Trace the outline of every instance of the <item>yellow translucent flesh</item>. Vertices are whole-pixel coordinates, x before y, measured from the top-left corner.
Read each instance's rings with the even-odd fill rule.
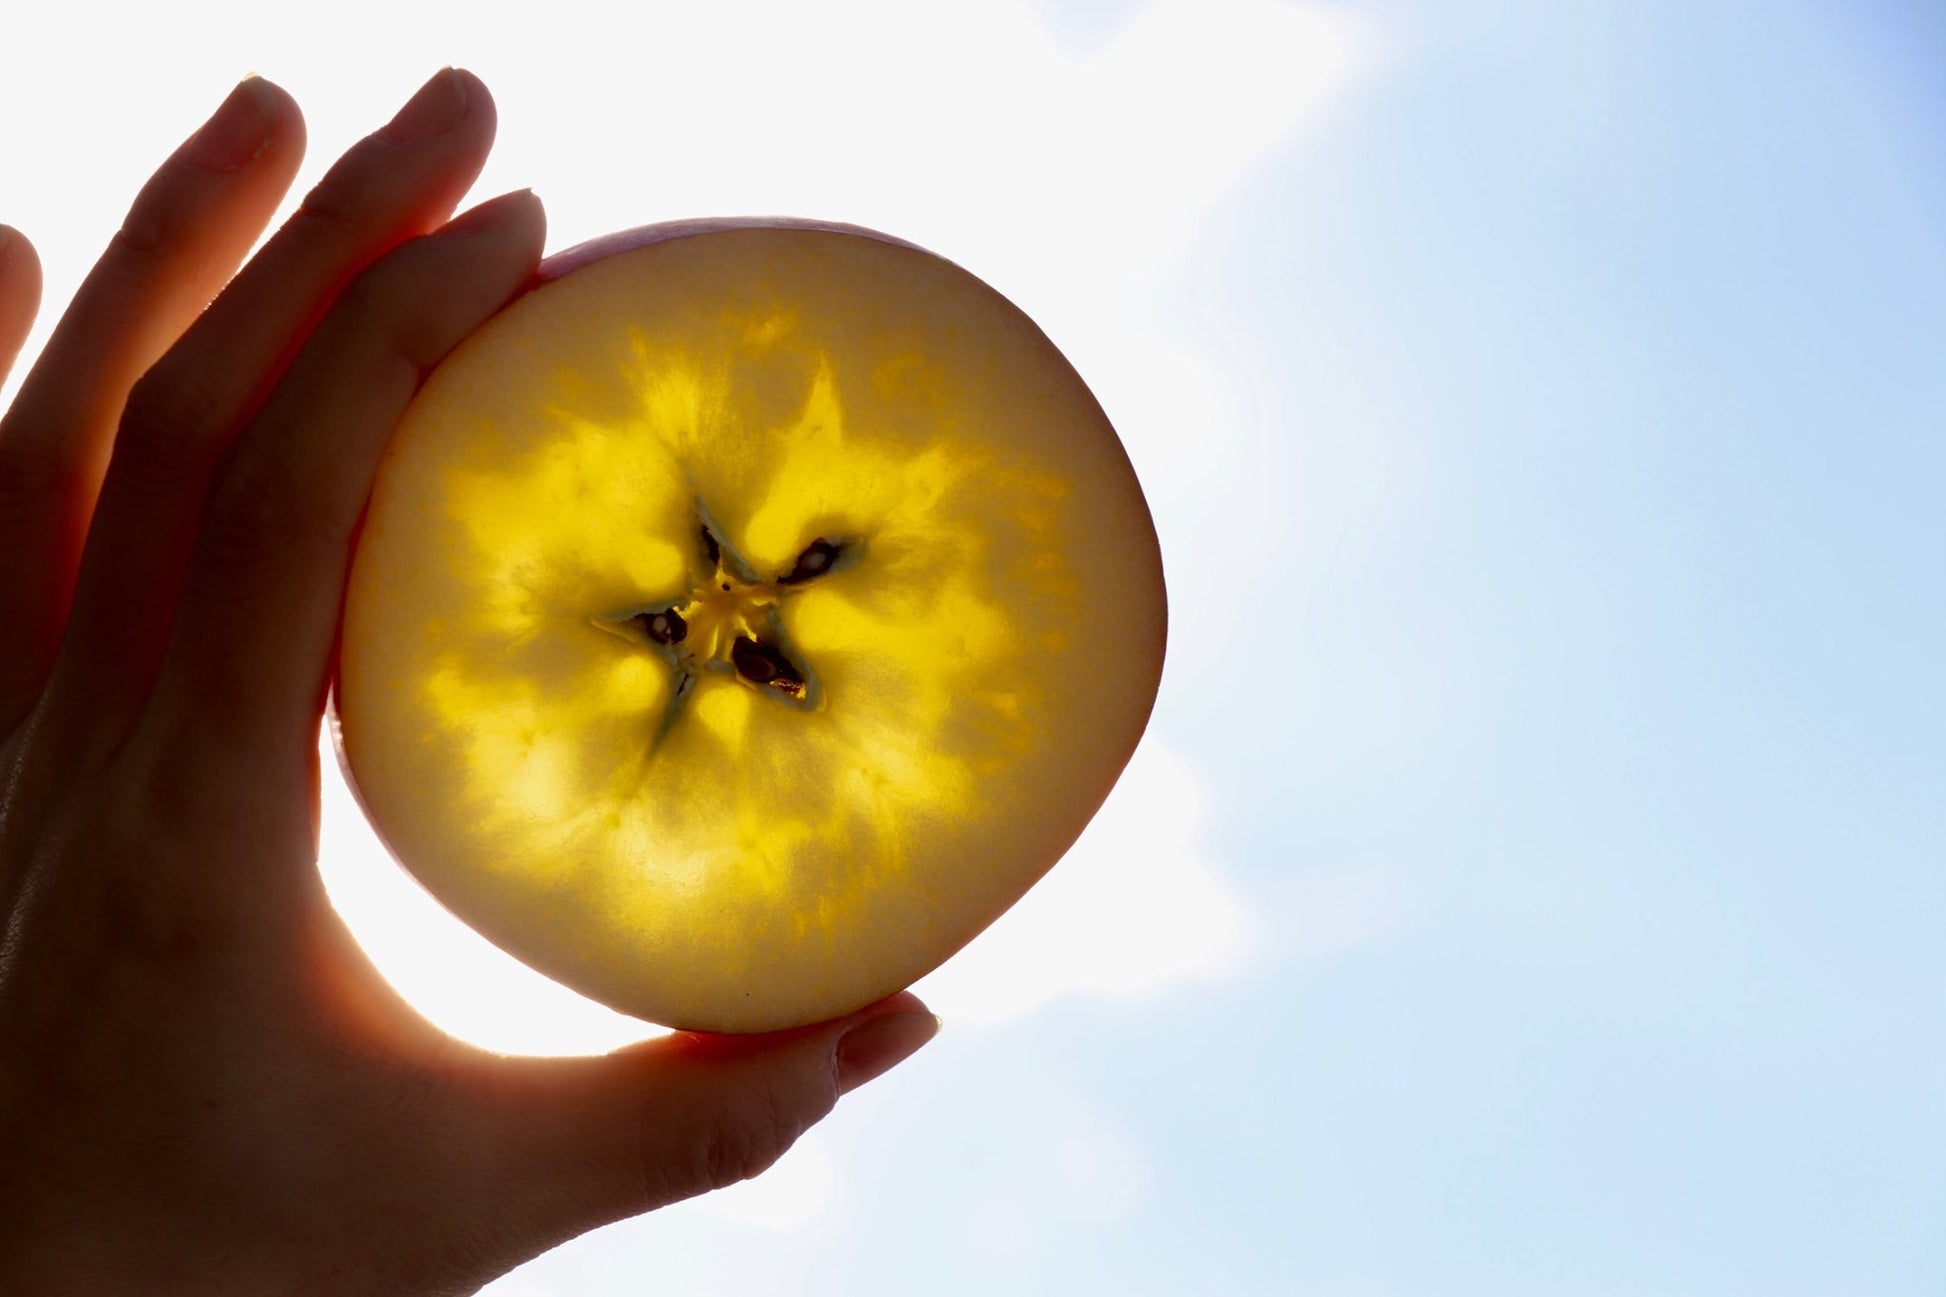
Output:
[[[620,254],[532,293],[474,337],[435,374],[394,437],[376,487],[349,588],[338,702],[349,766],[378,828],[406,865],[455,912],[543,971],[628,1012],[677,1026],[755,1031],[828,1017],[893,991],[933,967],[1015,900],[1065,849],[1101,800],[1140,733],[1159,671],[1163,630],[1160,564],[1147,512],[1119,444],[1080,380],[1025,317],[963,271],[915,250],[835,231],[748,229],[687,236]],[[701,672],[678,708],[670,658],[617,626],[701,590],[776,629],[816,683],[802,701],[739,678],[725,663]],[[802,585],[776,583],[817,539],[842,541],[847,560]],[[702,524],[749,570],[722,596],[698,536]]]

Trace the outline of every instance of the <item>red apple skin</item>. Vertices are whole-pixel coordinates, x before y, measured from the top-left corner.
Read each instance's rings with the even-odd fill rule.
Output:
[[[650,245],[696,235],[746,229],[819,231],[868,239],[935,257],[939,255],[898,237],[857,225],[807,218],[772,216],[689,218],[641,226],[595,238],[555,253],[540,264],[533,287],[560,279],[577,270],[607,258]]]

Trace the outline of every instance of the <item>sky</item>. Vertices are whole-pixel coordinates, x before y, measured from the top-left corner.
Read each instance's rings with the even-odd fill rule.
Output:
[[[532,185],[550,205],[553,246],[671,216],[780,211],[879,226],[954,258],[1022,304],[1076,363],[1119,428],[1154,509],[1171,587],[1170,657],[1150,733],[1100,817],[1046,882],[921,988],[945,1020],[933,1046],[859,1093],[759,1181],[582,1237],[495,1283],[492,1297],[785,1294],[1218,1294],[1228,1297],[1917,1297],[1946,1291],[1946,267],[1946,16],[1920,0],[1373,0],[989,0],[975,4],[550,4],[544,15],[352,0],[324,19],[193,0],[166,6],[40,5],[12,16],[0,57],[0,215],[42,247],[49,304],[64,300],[149,169],[251,70],[279,79],[308,111],[309,178],[444,62],[471,66],[496,90],[502,142],[477,193]],[[335,900],[380,967],[441,1027],[496,1049],[604,1050],[644,1029],[544,982],[453,922],[388,861],[337,786],[327,787],[324,871]]]

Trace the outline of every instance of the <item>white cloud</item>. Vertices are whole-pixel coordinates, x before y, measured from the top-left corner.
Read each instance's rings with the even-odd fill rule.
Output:
[[[1239,969],[1253,945],[1253,926],[1242,900],[1203,853],[1197,838],[1204,800],[1196,773],[1184,759],[1151,735],[1138,749],[1115,790],[1064,860],[1000,920],[915,988],[941,1016],[953,1022],[996,1023],[1023,1016],[1068,993],[1085,993],[1126,1000],[1152,995],[1178,983],[1222,979]]]

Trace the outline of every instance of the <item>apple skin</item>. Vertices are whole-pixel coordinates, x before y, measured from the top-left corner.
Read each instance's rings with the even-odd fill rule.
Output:
[[[636,227],[587,240],[547,257],[537,269],[536,284],[556,281],[584,267],[644,247],[681,238],[739,230],[785,230],[821,232],[875,241],[933,257],[938,256],[918,245],[892,235],[858,225],[807,218],[779,216],[722,217],[690,218]]]
[[[823,967],[744,957],[731,974],[712,975],[712,946],[682,941],[679,929],[661,928],[652,944],[670,948],[666,956],[638,966],[625,940],[587,943],[566,933],[578,919],[576,908],[600,914],[614,902],[580,901],[536,907],[495,894],[505,882],[478,883],[490,872],[464,861],[438,860],[408,803],[421,792],[394,767],[373,781],[370,756],[359,755],[359,718],[347,719],[343,652],[332,696],[333,732],[346,780],[387,848],[450,910],[531,966],[617,1009],[674,1027],[718,1031],[773,1030],[836,1016],[890,994],[936,966],[997,918],[1058,860],[1106,798],[1146,726],[1159,680],[1167,630],[1161,560],[1148,514],[1126,454],[1078,376],[1027,317],[971,275],[905,240],[852,225],[795,218],[745,217],[688,220],[645,226],[584,242],[544,261],[527,296],[648,249],[726,235],[813,236],[878,246],[950,272],[992,299],[986,309],[1012,313],[1009,338],[1068,389],[1063,399],[1093,414],[1086,434],[1093,472],[1110,479],[1119,573],[1107,573],[1119,611],[1102,643],[1078,647],[1110,655],[1116,697],[1077,708],[1069,726],[1042,724],[1035,736],[1067,751],[1056,780],[1041,762],[1042,797],[1030,803],[1017,792],[1007,810],[1019,819],[1023,847],[1004,840],[990,861],[976,851],[945,852],[962,876],[993,872],[1002,882],[906,890],[862,925],[852,924],[822,956]],[[479,337],[518,309],[524,295],[480,331]],[[355,567],[350,596],[360,590]],[[355,625],[349,600],[346,626]]]

